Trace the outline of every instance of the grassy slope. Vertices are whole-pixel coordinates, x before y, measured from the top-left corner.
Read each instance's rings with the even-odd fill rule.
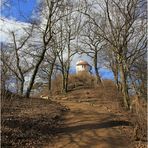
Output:
[[[16,147],[23,147],[21,146],[29,147],[34,146],[41,147],[46,144],[53,140],[51,136],[55,133],[54,129],[58,129],[62,122],[63,125],[63,120],[61,120],[62,114],[65,108],[58,103],[48,100],[44,100],[37,98],[32,99],[20,98],[17,96],[11,98],[8,95],[4,102],[2,99],[2,146],[5,147],[11,146]],[[122,118],[117,120],[126,120],[130,122],[133,120],[129,117],[129,113],[123,110],[122,105],[122,94],[118,93],[115,86],[113,82],[108,80],[103,81],[104,87],[101,86],[99,87],[92,86],[92,79],[89,83],[87,77],[84,77],[79,80],[79,77],[75,77],[71,80],[70,84],[74,85],[71,90],[66,94],[54,94],[51,98],[57,102],[61,102],[64,101],[64,105],[70,101],[70,105],[76,104],[75,109],[77,109],[80,104],[80,108],[84,102],[84,106],[91,105],[93,110],[99,108],[111,113],[116,114],[121,114]],[[57,88],[55,87],[56,92],[59,92],[59,82],[57,82]],[[129,130],[127,130],[128,136],[129,134]]]
[[[36,146],[40,146],[44,143],[49,142],[52,138],[53,133],[54,135],[54,128],[59,126],[59,125],[61,121],[61,117],[64,110],[65,112],[65,108],[59,104],[51,101],[49,100],[43,100],[36,98],[28,99],[24,98],[20,98],[16,96],[16,97],[9,98],[2,100],[2,108],[1,112],[2,118],[1,124],[2,134],[2,139],[1,146],[4,147],[25,147]]]

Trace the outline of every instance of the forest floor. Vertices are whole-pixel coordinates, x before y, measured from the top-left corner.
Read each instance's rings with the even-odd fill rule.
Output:
[[[75,93],[73,92],[67,96],[63,96],[60,99],[58,95],[55,99],[59,98],[59,101],[62,105],[66,105],[70,110],[65,116],[65,121],[62,126],[56,129],[55,132],[57,133],[52,143],[46,145],[45,147],[50,148],[132,148],[134,147],[132,139],[132,132],[133,128],[128,117],[127,112],[126,112],[119,110],[119,102],[118,102],[101,97],[101,99],[100,99],[96,96],[94,96],[94,90],[87,89],[83,90],[77,91]],[[82,95],[82,91],[83,93],[85,95]]]
[[[64,95],[54,95],[51,100],[37,99],[17,99],[12,101],[6,100],[2,106],[2,147],[13,147],[36,148],[146,148],[146,143],[135,142],[133,139],[133,126],[128,112],[122,109],[120,101],[120,95],[115,93],[113,87],[109,86],[105,89],[91,88],[78,88]]]
[[[62,121],[61,116],[62,118],[62,116],[66,110],[66,108],[59,104],[50,100],[44,100],[40,98],[24,98],[17,96],[18,95],[12,97],[8,95],[7,98],[1,100],[1,147],[4,148],[38,148],[43,147],[44,143],[48,143],[54,136],[54,130],[52,129],[59,127]]]

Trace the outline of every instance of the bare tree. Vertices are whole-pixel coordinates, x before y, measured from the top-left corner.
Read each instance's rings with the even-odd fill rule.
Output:
[[[39,67],[43,60],[46,52],[49,48],[48,48],[54,32],[53,29],[53,28],[55,24],[58,20],[59,18],[56,17],[57,13],[59,9],[59,4],[60,6],[61,1],[55,0],[51,0],[53,1],[46,0],[45,3],[43,1],[42,6],[43,6],[41,11],[40,11],[43,23],[43,24],[40,25],[42,26],[38,26],[42,32],[42,37],[41,37],[43,42],[43,46],[41,50],[40,48],[41,51],[40,56],[39,54],[38,59],[35,65],[35,67],[32,74],[31,79],[29,83],[29,85],[27,89],[26,96],[27,97],[29,97],[37,74]]]
[[[140,22],[141,29],[143,25],[141,22],[142,18],[143,20],[142,14],[139,10],[142,2],[139,0],[126,0],[122,1],[116,0],[111,1],[107,0],[104,0],[104,3],[100,4],[98,3],[100,2],[94,3],[99,5],[97,6],[103,11],[99,14],[91,9],[86,9],[83,13],[87,16],[89,20],[91,20],[92,24],[97,26],[98,28],[98,36],[100,36],[105,39],[108,44],[110,44],[112,50],[115,54],[118,64],[120,74],[120,78],[122,87],[122,91],[124,98],[124,103],[126,108],[129,108],[129,102],[128,87],[127,80],[128,76],[127,65],[129,64],[128,61],[129,53],[130,57],[134,57],[135,53],[142,50],[131,46],[131,44],[135,38],[137,32],[136,28],[137,30],[136,24]],[[142,35],[142,39],[140,36],[137,40],[137,43],[143,44],[144,39]],[[100,21],[102,17],[102,23],[104,24],[100,24],[100,22],[96,16],[97,13],[100,17]],[[130,53],[131,49],[133,54]],[[90,7],[90,5],[86,4]]]
[[[82,48],[81,48],[80,52],[83,53],[84,53],[93,59],[93,64],[94,66],[97,79],[97,84],[101,84],[102,85],[101,77],[100,77],[98,65],[98,60],[100,52],[103,48],[105,44],[104,39],[102,37],[98,36],[96,31],[97,31],[94,25],[89,22],[88,23],[88,24],[84,26],[83,31],[80,40],[81,44],[82,42],[82,47],[83,45],[85,46]],[[85,49],[83,49],[84,47],[85,47]]]
[[[47,82],[48,80],[48,89],[50,94],[51,90],[52,87],[51,85],[52,83],[52,79],[53,73],[56,68],[57,52],[57,47],[55,42],[53,38],[52,41],[52,43],[50,47],[50,50],[46,50],[48,51],[46,52],[44,60],[42,64],[41,65],[41,69],[39,75],[41,78],[42,79],[46,80]]]
[[[104,63],[105,67],[107,67],[109,70],[110,68],[113,73],[114,77],[114,79],[115,83],[118,90],[119,91],[121,91],[121,86],[119,78],[119,66],[117,58],[117,56],[113,51],[111,46],[107,44],[106,45],[103,51],[104,61],[105,59],[105,65]]]
[[[7,91],[7,80],[9,80],[10,75],[10,71],[7,65],[9,65],[10,67],[10,56],[7,54],[8,46],[2,43],[1,44],[1,91],[2,95],[5,91],[6,89]],[[7,64],[6,63],[7,61]]]
[[[7,60],[2,58],[2,60],[5,66],[15,75],[16,79],[17,82],[17,79],[20,84],[19,91],[19,92],[22,96],[24,91],[25,74],[33,68],[31,67],[26,66],[26,64],[27,60],[26,60],[25,56],[22,55],[22,50],[25,50],[26,47],[25,47],[28,41],[31,36],[33,25],[30,30],[29,27],[27,33],[24,29],[24,36],[23,36],[20,38],[17,34],[17,32],[10,32],[10,36],[12,36],[12,42],[7,49],[9,51],[7,51],[9,55],[12,54],[13,58],[12,56],[12,60],[10,65]]]
[[[24,88],[24,84],[25,80],[24,75],[27,71],[28,73],[28,69],[26,70],[27,69],[22,69],[21,64],[20,66],[21,62],[20,64],[20,58],[19,53],[20,49],[22,49],[26,42],[27,42],[31,35],[31,33],[29,33],[27,37],[22,41],[19,42],[20,45],[17,45],[16,37],[14,32],[12,32],[14,47],[15,53],[16,65],[18,73],[17,75],[16,75],[20,82],[20,94],[23,95]]]
[[[80,27],[79,19],[79,15],[77,15],[74,7],[74,3],[72,2],[67,2],[66,4],[65,2],[65,7],[63,7],[63,12],[65,17],[64,17],[60,20],[59,29],[59,35],[57,39],[58,47],[58,53],[57,51],[58,58],[60,65],[60,70],[62,74],[62,92],[67,92],[68,90],[68,84],[69,72],[72,59],[72,58],[77,52],[76,45],[75,47],[76,37],[78,33],[78,31]]]

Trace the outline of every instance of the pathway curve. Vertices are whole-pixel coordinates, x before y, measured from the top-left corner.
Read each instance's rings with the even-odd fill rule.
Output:
[[[65,116],[65,120],[64,125],[56,130],[57,134],[56,136],[51,143],[44,147],[49,148],[132,148],[131,141],[122,130],[122,129],[126,128],[130,128],[129,121],[125,120],[123,114],[115,112],[116,111],[111,111],[109,106],[110,106],[113,102],[97,102],[93,104],[86,102],[76,102],[68,100],[63,100],[65,101],[60,101],[62,104],[67,106],[71,109],[70,110]],[[109,105],[108,107],[107,104]]]

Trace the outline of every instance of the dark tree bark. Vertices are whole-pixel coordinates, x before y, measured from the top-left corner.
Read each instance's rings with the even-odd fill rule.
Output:
[[[98,54],[97,50],[95,50],[94,59],[94,66],[97,79],[97,84],[102,85],[103,87],[102,83],[98,70]]]
[[[120,72],[121,82],[122,88],[123,98],[124,104],[127,109],[129,109],[130,105],[129,98],[128,90],[127,79],[127,74],[124,68],[123,64],[120,64],[119,66]]]
[[[52,76],[53,72],[56,59],[56,55],[53,60],[53,61],[50,66],[50,70],[48,76],[48,88],[49,92],[51,92],[52,84],[51,86],[52,80]]]
[[[36,64],[31,78],[29,85],[26,92],[26,97],[28,97],[29,99],[31,91],[36,77],[39,67],[43,60],[46,52],[48,48],[47,46],[48,46],[52,38],[52,18],[57,7],[58,1],[55,2],[46,0],[46,2],[45,2],[47,6],[48,10],[48,14],[49,12],[47,20],[45,27],[45,29],[43,33],[43,50],[39,58],[39,59]]]
[[[45,46],[44,49],[40,57],[40,58],[37,63],[34,70],[30,81],[29,86],[27,89],[26,93],[26,97],[29,98],[30,96],[31,91],[35,80],[36,76],[37,73],[40,65],[44,58],[45,53],[47,49],[46,48]]]

